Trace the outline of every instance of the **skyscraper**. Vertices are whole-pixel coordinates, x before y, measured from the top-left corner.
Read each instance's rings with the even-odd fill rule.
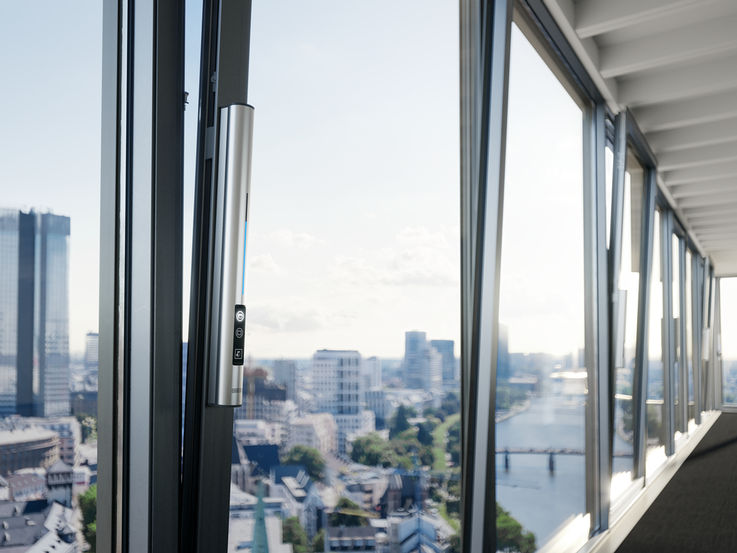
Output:
[[[441,363],[442,369],[442,381],[445,388],[453,389],[457,389],[456,376],[456,361],[454,353],[454,340],[430,340],[430,346],[432,347],[440,354],[442,359]]]
[[[56,416],[70,414],[69,374],[68,297],[68,242],[70,230],[69,217],[3,209],[0,213],[0,414],[4,415],[17,413],[26,416]]]
[[[273,370],[273,378],[276,383],[286,387],[287,399],[294,401],[296,400],[297,378],[296,362],[282,359],[274,361]]]
[[[361,372],[362,360],[360,352],[352,350],[318,350],[313,356],[313,383],[318,411],[330,413],[334,416],[338,429],[338,452],[345,453],[347,443],[351,436],[373,431],[375,427],[373,413],[364,410]]]
[[[86,335],[85,352],[84,365],[85,363],[85,369],[90,370],[95,370],[98,368],[99,356],[99,333],[88,332]]]
[[[422,389],[439,395],[442,391],[442,355],[428,343],[425,332],[415,331],[406,331],[405,336],[405,352],[403,364],[405,387],[415,389]]]

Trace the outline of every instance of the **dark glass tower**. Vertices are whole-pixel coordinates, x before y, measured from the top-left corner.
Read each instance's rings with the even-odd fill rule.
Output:
[[[4,210],[0,212],[0,324],[0,415],[17,414],[28,416],[51,416],[68,415],[70,411],[69,380],[68,283],[68,248],[70,218],[62,216]]]

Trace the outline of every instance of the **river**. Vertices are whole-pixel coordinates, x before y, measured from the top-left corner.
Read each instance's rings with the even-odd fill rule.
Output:
[[[544,544],[566,520],[572,516],[585,512],[585,455],[555,455],[555,472],[548,471],[549,457],[545,454],[510,454],[510,469],[505,470],[503,454],[497,454],[497,502],[527,529],[535,534],[538,547]],[[558,396],[533,397],[528,409],[495,425],[497,449],[511,448],[562,449],[584,450],[584,404],[581,396],[571,401]],[[615,458],[615,471],[631,469],[631,457]],[[616,436],[614,446],[615,452],[631,451],[631,446]]]

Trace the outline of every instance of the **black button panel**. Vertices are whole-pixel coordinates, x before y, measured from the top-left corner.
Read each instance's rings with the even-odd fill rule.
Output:
[[[244,365],[245,335],[245,327],[246,309],[244,305],[235,305],[234,318],[233,352],[232,365]]]

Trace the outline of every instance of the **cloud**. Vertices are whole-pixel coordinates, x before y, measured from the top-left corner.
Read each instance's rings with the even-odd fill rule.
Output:
[[[305,250],[317,245],[325,243],[324,241],[306,232],[296,232],[287,228],[283,228],[272,232],[269,237],[278,245],[289,248],[295,248]]]
[[[250,307],[248,318],[248,327],[260,331],[277,333],[281,332],[288,333],[296,333],[309,332],[321,329],[325,326],[324,316],[316,310],[299,308],[293,309],[272,305],[256,305]]]
[[[460,262],[457,251],[451,248],[446,235],[440,232],[432,232],[424,227],[405,227],[395,237],[395,244],[390,247],[365,252],[360,256],[337,256],[331,271],[331,278],[341,283],[360,286],[455,286],[459,284]]]
[[[248,258],[248,270],[260,273],[267,273],[279,275],[283,273],[282,269],[276,262],[271,254],[260,254]]]

